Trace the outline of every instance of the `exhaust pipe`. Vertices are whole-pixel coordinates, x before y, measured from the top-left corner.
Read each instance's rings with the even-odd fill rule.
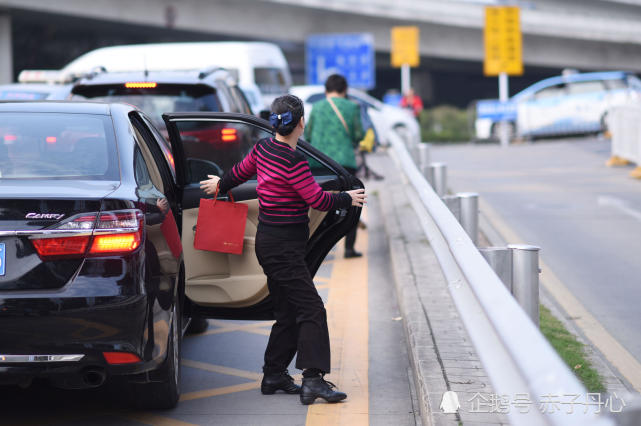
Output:
[[[98,387],[105,383],[106,378],[106,374],[104,369],[99,367],[90,367],[85,369],[82,376],[83,383],[89,387]]]

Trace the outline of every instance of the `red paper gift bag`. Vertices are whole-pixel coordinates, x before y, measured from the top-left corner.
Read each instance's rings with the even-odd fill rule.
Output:
[[[182,252],[182,247],[180,235],[179,235],[175,219],[171,210],[169,210],[162,223],[160,229],[166,240],[168,244],[170,250],[173,255],[177,260]]]
[[[217,192],[214,199],[201,199],[198,215],[194,243],[195,249],[235,254],[242,254],[244,233],[245,229],[248,210],[248,204],[234,203],[229,191],[231,202],[227,202],[216,200]]]

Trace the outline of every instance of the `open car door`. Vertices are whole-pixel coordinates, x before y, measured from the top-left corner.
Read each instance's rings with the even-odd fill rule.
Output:
[[[207,178],[208,174],[221,176],[247,155],[259,139],[274,136],[270,124],[266,121],[251,115],[228,113],[196,113],[172,113],[163,115],[172,146],[180,196],[182,200],[181,236],[184,253],[185,275],[185,291],[192,314],[212,318],[251,319],[272,319],[272,309],[265,276],[255,254],[255,238],[258,222],[258,201],[256,176],[232,190],[235,201],[245,203],[249,206],[242,255],[236,255],[194,249],[194,239],[200,199],[208,197],[200,188],[199,182]],[[312,277],[329,251],[359,220],[361,208],[352,207],[348,209],[325,212],[310,209],[310,235],[306,251],[306,260]],[[316,180],[326,191],[342,191],[364,187],[362,183],[339,165],[306,142],[299,141],[297,149],[307,157]],[[227,194],[219,194],[218,199],[227,200]]]

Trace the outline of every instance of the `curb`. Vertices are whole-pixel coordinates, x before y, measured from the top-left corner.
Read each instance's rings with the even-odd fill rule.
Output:
[[[421,423],[425,426],[436,425],[432,413],[435,408],[430,406],[429,392],[425,379],[427,372],[422,369],[419,352],[420,347],[424,348],[433,346],[432,335],[425,317],[416,286],[416,282],[405,246],[404,239],[397,222],[394,217],[393,207],[381,197],[379,197],[380,204],[383,214],[384,224],[388,239],[389,252],[399,308],[403,320],[404,330],[408,347],[408,353],[416,387]],[[433,351],[423,350],[423,357]],[[441,388],[446,389],[444,380]]]

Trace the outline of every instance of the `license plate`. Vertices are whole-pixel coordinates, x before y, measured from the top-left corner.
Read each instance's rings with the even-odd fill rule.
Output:
[[[6,252],[4,243],[0,243],[0,276],[6,275],[5,274],[5,262],[6,256],[5,254]]]

